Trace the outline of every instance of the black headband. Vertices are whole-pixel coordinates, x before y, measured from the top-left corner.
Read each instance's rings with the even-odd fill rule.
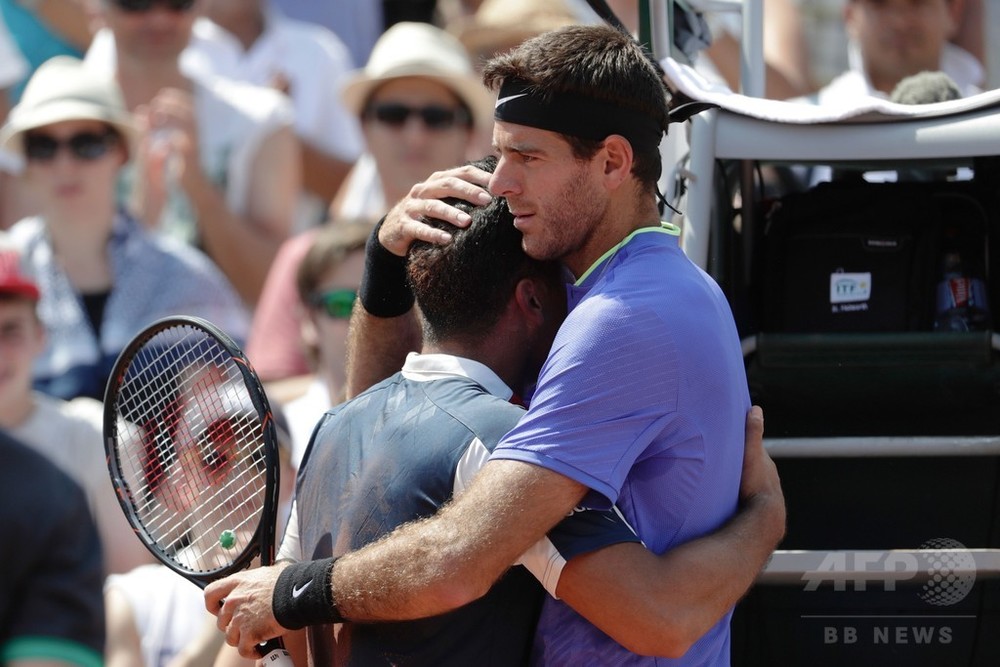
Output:
[[[521,80],[505,81],[499,91],[494,114],[495,120],[538,128],[580,138],[600,141],[613,134],[624,136],[633,146],[633,150],[650,146],[658,146],[664,132],[655,120],[648,115],[591,97],[573,93],[553,93],[543,96],[532,91],[530,85]]]

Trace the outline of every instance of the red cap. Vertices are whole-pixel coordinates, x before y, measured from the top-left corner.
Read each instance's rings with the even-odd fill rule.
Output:
[[[40,294],[36,283],[20,271],[20,256],[15,250],[3,249],[0,253],[0,294],[13,294],[23,296],[32,300],[38,301]]]

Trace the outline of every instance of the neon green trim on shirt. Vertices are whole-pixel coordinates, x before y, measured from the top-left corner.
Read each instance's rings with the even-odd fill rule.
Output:
[[[573,286],[580,286],[595,269],[638,235],[643,233],[652,232],[663,233],[674,236],[679,236],[681,232],[679,227],[671,223],[665,222],[661,222],[660,227],[646,227],[640,228],[632,232],[620,242],[607,251],[591,265],[591,267],[578,278]]]
[[[58,660],[81,667],[102,667],[103,659],[101,655],[93,650],[75,641],[59,638],[40,636],[30,636],[14,638],[0,648],[0,664],[5,664],[10,661],[18,659],[41,659]]]

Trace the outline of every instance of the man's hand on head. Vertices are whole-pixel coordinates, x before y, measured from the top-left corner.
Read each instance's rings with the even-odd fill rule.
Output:
[[[273,592],[279,575],[289,563],[280,563],[273,566],[244,571],[212,583],[204,591],[206,609],[217,617],[217,626],[225,635],[226,642],[239,650],[240,655],[249,659],[260,658],[256,646],[268,640],[285,634],[287,630],[276,621],[272,607]]]
[[[486,205],[492,200],[487,189],[492,174],[470,165],[433,173],[427,180],[413,186],[407,196],[401,200],[389,211],[379,231],[379,242],[386,250],[400,257],[404,257],[413,241],[418,240],[444,245],[450,242],[451,236],[445,231],[430,226],[422,221],[427,218],[435,218],[463,228],[471,222],[471,216],[441,200],[447,198],[458,198],[476,205]]]

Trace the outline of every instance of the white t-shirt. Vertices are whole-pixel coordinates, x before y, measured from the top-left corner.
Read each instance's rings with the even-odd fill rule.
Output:
[[[207,19],[198,19],[200,39],[191,41],[185,53],[190,53],[198,63],[208,62],[210,73],[260,86],[270,86],[278,74],[289,82],[289,93],[295,113],[296,133],[326,152],[347,160],[355,160],[363,149],[363,139],[358,121],[341,101],[340,90],[347,75],[353,69],[349,55],[343,43],[331,32],[322,27],[290,19],[273,10],[267,14],[263,33],[249,49],[245,51],[235,36]]]
[[[864,71],[860,50],[856,43],[850,42],[848,50],[850,69],[838,76],[820,90],[817,95],[818,104],[839,104],[871,96],[886,98],[887,96],[873,88]],[[943,50],[939,69],[954,81],[964,97],[982,92],[979,87],[984,77],[983,67],[975,57],[960,47],[947,43]]]
[[[225,51],[216,51],[214,45],[224,38],[231,38],[231,36],[214,23],[204,18],[198,18],[194,21],[188,47],[180,55],[180,69],[185,75],[196,78],[216,72],[218,66],[211,60],[219,57],[225,57]],[[94,36],[84,58],[86,65],[104,73],[114,73],[117,66],[116,46],[114,36],[109,28],[101,28]]]
[[[165,667],[180,650],[194,642],[201,633],[206,614],[202,589],[161,564],[151,564],[138,567],[124,574],[108,576],[104,590],[114,589],[120,592],[129,603],[138,634],[141,638],[143,661],[144,667]]]
[[[291,464],[296,470],[300,467],[301,461],[316,425],[327,410],[333,406],[326,385],[320,380],[316,379],[309,386],[305,394],[289,402],[282,408],[289,426],[291,438]]]
[[[335,214],[342,219],[377,219],[383,216],[388,209],[374,157],[366,151],[357,161],[342,185],[343,192],[338,194],[339,206]]]
[[[34,397],[35,407],[25,423],[8,430],[13,436],[45,456],[82,487],[87,497],[93,514],[101,503],[102,496],[107,496],[111,483],[108,469],[105,463],[105,452],[103,442],[103,407],[99,401],[83,397],[66,401],[35,392]]]
[[[347,162],[354,162],[362,152],[364,145],[359,121],[343,104],[340,91],[346,76],[353,68],[350,55],[342,42],[330,31],[320,26],[287,18],[275,9],[266,14],[264,33],[245,51],[237,38],[207,19],[199,19],[201,39],[191,41],[186,53],[197,63],[209,63],[212,74],[268,88],[279,75],[288,82],[288,94],[294,109],[296,135],[318,150]],[[306,192],[298,209],[296,229],[305,229],[322,221],[327,206],[318,198]]]
[[[281,128],[294,126],[294,113],[288,98],[276,90],[207,74],[198,58],[182,59],[182,70],[193,82],[201,166],[207,177],[224,192],[227,208],[238,215],[245,215],[248,208],[252,172],[259,149],[266,139]],[[160,221],[160,229],[168,235],[191,243],[197,238],[191,206],[178,185],[168,188],[170,195]],[[85,58],[87,66],[110,75],[115,73],[116,60],[113,34],[106,28],[99,32]],[[130,167],[126,167],[125,181],[129,178]]]
[[[266,15],[265,30],[248,51],[231,33],[204,17],[197,19],[193,26],[191,40],[181,56],[181,66],[184,73],[196,80],[227,79],[270,89],[276,76],[283,76],[289,83],[289,98],[294,114],[294,126],[297,136],[321,151],[347,162],[353,162],[361,153],[364,145],[359,121],[343,104],[339,93],[344,80],[353,67],[351,57],[343,43],[331,32],[323,27],[287,18],[275,10]],[[113,71],[115,64],[114,41],[110,31],[102,30],[96,37],[86,56],[88,63]],[[316,197],[304,192],[296,217],[296,230],[313,226],[324,218],[326,205]]]

